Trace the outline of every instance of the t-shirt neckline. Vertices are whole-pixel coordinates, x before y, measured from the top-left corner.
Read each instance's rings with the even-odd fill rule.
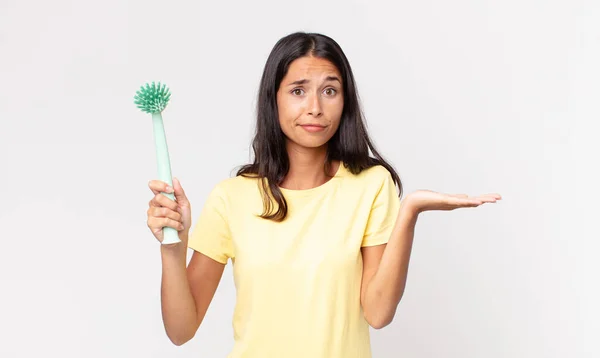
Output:
[[[289,189],[277,186],[285,196],[304,196],[314,194],[325,190],[331,186],[335,184],[337,178],[341,177],[345,171],[344,162],[340,161],[339,167],[333,176],[326,182],[316,187],[307,189]]]

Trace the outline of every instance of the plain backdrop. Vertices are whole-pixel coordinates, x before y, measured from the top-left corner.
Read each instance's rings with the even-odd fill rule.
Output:
[[[169,86],[173,97],[163,116],[174,176],[179,177],[190,199],[194,224],[206,197],[216,183],[234,174],[236,167],[249,161],[258,85],[267,56],[278,39],[294,31],[316,31],[332,37],[342,46],[353,68],[368,127],[377,147],[399,172],[407,193],[420,189],[475,195],[491,192],[503,194],[503,201],[473,209],[424,213],[418,221],[406,290],[392,325],[372,332],[374,358],[480,357],[599,357],[598,225],[598,158],[600,3],[591,1],[508,0],[406,1],[239,1],[235,2],[149,1],[32,1],[0,0],[0,241],[0,357],[225,357],[233,344],[231,320],[235,297],[230,263],[204,321],[194,339],[179,348],[170,343],[163,329],[160,308],[160,247],[146,226],[146,211],[152,194],[146,183],[157,176],[151,118],[133,105],[134,92],[147,81],[161,81]]]

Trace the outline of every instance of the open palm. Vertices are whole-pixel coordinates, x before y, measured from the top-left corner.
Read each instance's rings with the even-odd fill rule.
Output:
[[[479,206],[485,203],[494,203],[498,200],[502,200],[501,195],[494,193],[476,196],[469,196],[466,194],[448,194],[427,190],[419,190],[408,195],[405,200],[412,208],[418,212],[421,212],[435,210],[453,210],[458,208],[475,207]]]

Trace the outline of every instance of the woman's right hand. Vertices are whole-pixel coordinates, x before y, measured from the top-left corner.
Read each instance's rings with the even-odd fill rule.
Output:
[[[168,185],[166,182],[158,180],[151,180],[148,185],[155,196],[150,200],[147,212],[148,217],[147,224],[153,234],[158,241],[162,243],[163,237],[163,227],[168,226],[174,228],[178,231],[178,235],[183,244],[187,246],[188,235],[191,224],[191,206],[180,183],[177,178],[173,178],[173,189],[167,190]],[[173,193],[174,188],[175,202],[160,192]]]

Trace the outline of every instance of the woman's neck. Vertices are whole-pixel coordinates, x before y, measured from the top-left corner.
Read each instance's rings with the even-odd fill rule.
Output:
[[[318,148],[299,148],[293,145],[288,145],[289,170],[286,176],[279,186],[287,189],[298,190],[310,189],[321,185],[330,180],[336,171],[338,163],[336,162],[332,163],[331,171],[328,177],[324,171],[324,166],[327,159],[327,147],[323,146]]]

